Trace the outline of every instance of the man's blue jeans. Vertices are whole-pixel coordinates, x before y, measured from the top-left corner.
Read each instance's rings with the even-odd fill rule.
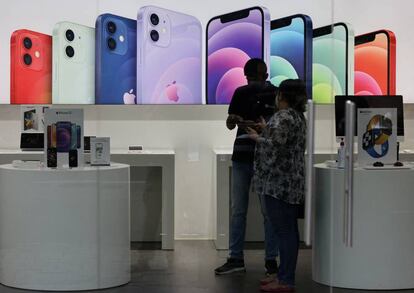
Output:
[[[231,206],[230,231],[229,247],[230,251],[229,258],[243,259],[244,257],[243,251],[244,245],[246,226],[246,221],[249,199],[249,193],[251,184],[251,180],[253,176],[253,163],[233,161],[232,164],[232,183]],[[274,260],[278,255],[278,242],[272,226],[266,215],[266,210],[264,204],[264,198],[259,197],[261,204],[261,209],[264,220],[265,242],[265,260]]]

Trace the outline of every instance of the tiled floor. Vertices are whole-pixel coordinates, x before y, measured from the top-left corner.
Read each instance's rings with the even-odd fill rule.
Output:
[[[137,293],[141,292],[150,293],[227,293],[258,292],[258,281],[264,274],[263,262],[263,250],[246,250],[246,260],[247,272],[233,275],[221,276],[215,276],[213,270],[224,262],[226,257],[226,251],[216,252],[212,241],[177,241],[175,251],[165,251],[144,249],[132,251],[132,282],[122,287],[99,291],[106,293]],[[318,284],[311,280],[311,250],[305,249],[300,251],[297,273],[297,293],[355,293],[367,291],[332,289]],[[23,293],[28,291],[8,288],[0,285],[0,293]],[[414,289],[404,291],[391,291],[395,292],[414,293]],[[368,291],[369,293],[373,293],[378,291]]]

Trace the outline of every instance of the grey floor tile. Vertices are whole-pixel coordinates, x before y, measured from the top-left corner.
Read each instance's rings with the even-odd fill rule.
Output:
[[[225,276],[214,276],[214,268],[224,263],[226,259],[226,251],[215,251],[212,241],[177,241],[175,251],[148,250],[148,247],[137,244],[132,247],[131,255],[132,263],[131,273],[132,279],[130,283],[121,287],[98,291],[105,293],[188,293],[246,293],[259,292],[258,282],[264,273],[264,266],[262,245],[256,243],[247,245],[250,249],[246,251],[245,261],[248,272]],[[366,291],[338,289],[317,284],[311,280],[311,249],[301,249],[299,259],[297,273],[297,293],[357,293]],[[31,291],[8,288],[0,285],[0,293],[23,293]],[[395,292],[414,293],[413,289],[403,291],[390,291]],[[368,291],[370,293],[380,292],[384,293],[388,291]],[[136,250],[136,248],[144,248],[144,250]]]

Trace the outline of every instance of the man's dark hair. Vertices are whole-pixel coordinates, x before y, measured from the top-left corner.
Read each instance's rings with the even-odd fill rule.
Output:
[[[306,95],[306,86],[304,82],[300,79],[288,79],[281,82],[279,86],[279,91],[282,99],[283,99],[288,103],[290,107],[302,113],[306,111],[307,96]]]
[[[267,68],[266,63],[261,59],[257,58],[253,58],[249,60],[248,60],[245,65],[244,68],[244,73],[246,77],[250,77],[255,78],[259,77],[259,74],[266,74],[267,72]],[[263,67],[263,71],[259,71],[259,67]]]

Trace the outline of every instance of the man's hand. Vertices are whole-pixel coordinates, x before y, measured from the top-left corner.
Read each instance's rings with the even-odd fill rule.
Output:
[[[239,116],[234,114],[230,114],[227,119],[226,121],[226,125],[229,130],[230,130],[234,129],[239,122],[243,121],[242,117]]]

